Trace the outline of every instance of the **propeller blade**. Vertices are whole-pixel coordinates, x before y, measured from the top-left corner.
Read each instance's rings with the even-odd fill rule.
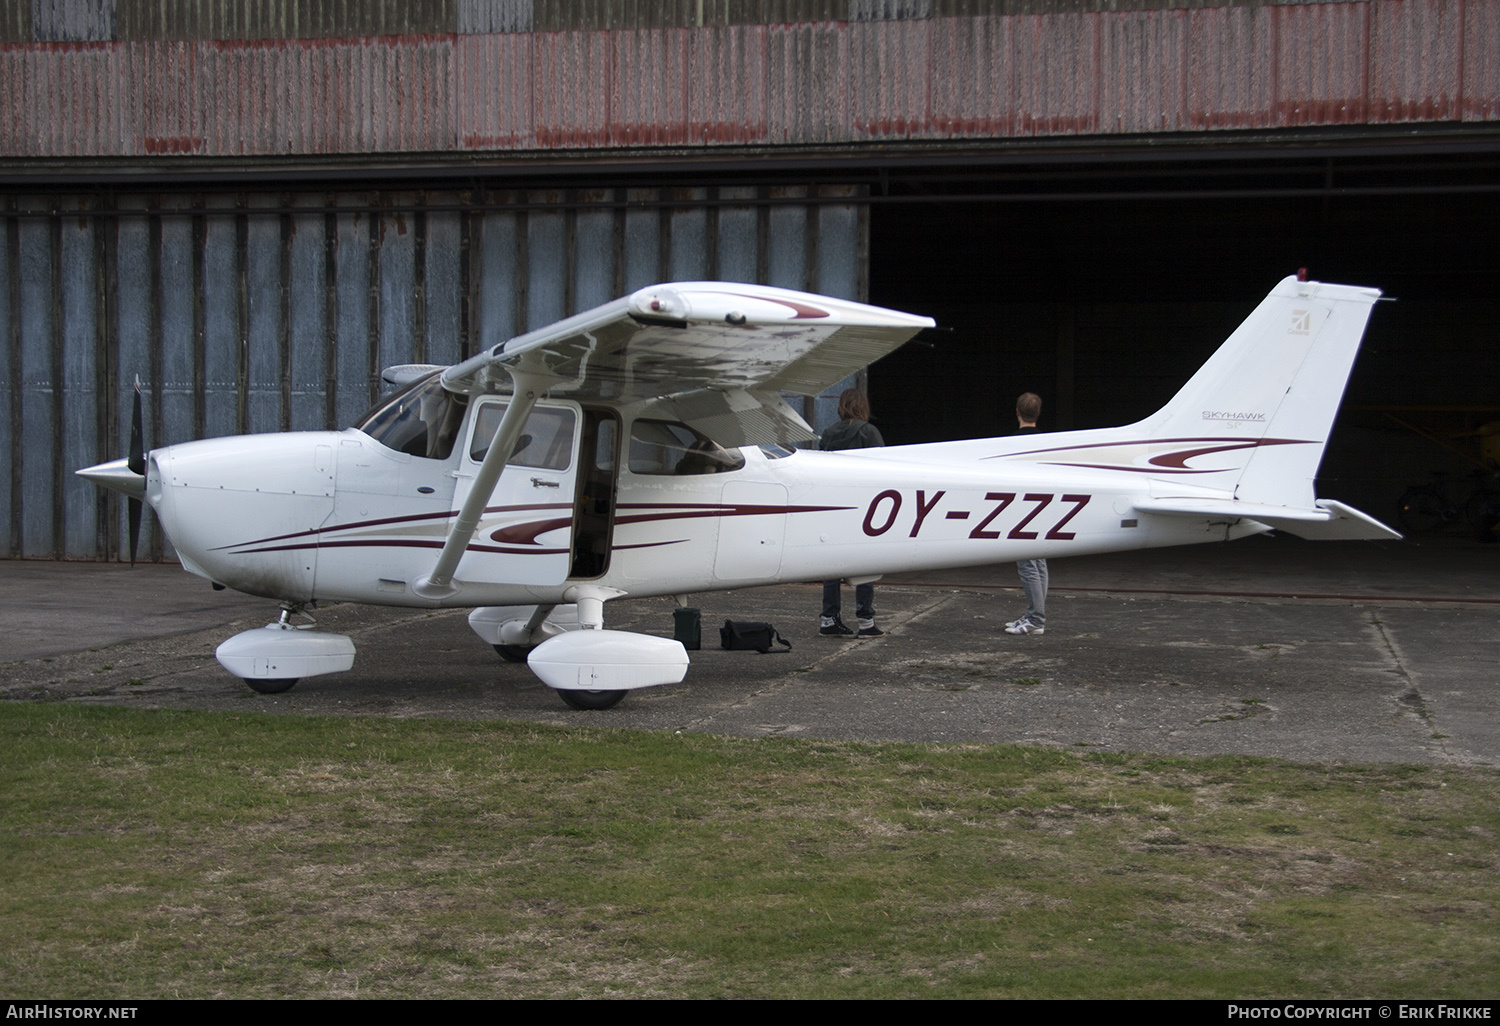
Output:
[[[131,434],[127,462],[128,469],[134,473],[144,475],[145,471],[143,440],[142,394],[138,375],[135,379]],[[131,497],[127,499],[130,564],[133,569],[136,560],[142,516],[142,502],[139,498]]]
[[[137,474],[144,474],[145,470],[143,444],[142,394],[138,375],[135,380],[130,443],[127,455],[128,469]]]
[[[130,496],[127,500],[129,535],[129,544],[130,564],[132,568],[135,565],[142,517],[142,500]]]

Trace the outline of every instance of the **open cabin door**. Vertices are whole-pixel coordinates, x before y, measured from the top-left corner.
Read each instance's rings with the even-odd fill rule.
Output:
[[[570,576],[581,412],[573,403],[540,402],[535,406],[485,507],[484,515],[458,569],[458,579],[479,582],[548,586],[560,584]],[[504,397],[479,399],[475,404],[456,469],[455,509],[463,504],[509,402]]]
[[[583,408],[583,425],[577,481],[577,496],[573,528],[573,553],[570,577],[580,580],[602,577],[609,569],[618,488],[620,435],[618,416],[613,410],[598,408]]]

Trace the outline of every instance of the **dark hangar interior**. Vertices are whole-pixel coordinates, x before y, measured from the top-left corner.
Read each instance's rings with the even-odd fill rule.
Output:
[[[1392,519],[1403,490],[1441,473],[1460,491],[1494,478],[1500,434],[1500,3],[1350,0],[685,0],[613,5],[571,0],[414,0],[410,3],[59,0],[0,11],[0,63],[16,81],[0,119],[0,454],[0,506],[11,514],[0,557],[118,559],[124,513],[69,472],[122,453],[134,374],[150,398],[149,445],[231,433],[345,426],[377,397],[384,364],[448,361],[659,280],[754,280],[931,314],[942,324],[864,374],[878,424],[891,444],[1008,433],[1018,392],[1044,396],[1043,430],[1130,423],[1163,404],[1278,280],[1305,267],[1313,279],[1379,287],[1391,301],[1377,305],[1321,473],[1319,492]],[[802,407],[820,429],[832,418],[837,388]]]

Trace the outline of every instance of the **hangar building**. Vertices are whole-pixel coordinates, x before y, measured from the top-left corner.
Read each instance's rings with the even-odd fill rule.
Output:
[[[1481,424],[1500,419],[1500,0],[1168,0],[622,0],[21,0],[0,7],[0,383],[0,506],[11,513],[0,556],[116,559],[123,546],[122,510],[70,471],[123,454],[134,377],[146,392],[148,446],[234,432],[342,427],[374,400],[384,364],[449,361],[656,280],[724,278],[817,291],[934,315],[943,326],[867,372],[878,423],[891,443],[1006,433],[1019,391],[1045,396],[1044,430],[1128,422],[1160,405],[1277,280],[1303,266],[1319,279],[1378,286],[1400,301],[1377,308],[1320,481],[1320,491],[1389,518],[1401,489],[1435,469],[1470,470]],[[832,406],[822,399],[805,412],[826,423]]]

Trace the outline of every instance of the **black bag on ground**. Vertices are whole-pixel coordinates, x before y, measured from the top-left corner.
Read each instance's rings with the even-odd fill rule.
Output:
[[[770,652],[774,643],[781,643],[787,651],[792,648],[791,643],[782,637],[771,624],[763,622],[747,622],[726,620],[724,625],[720,630],[722,648],[728,650],[753,650],[764,654]]]

